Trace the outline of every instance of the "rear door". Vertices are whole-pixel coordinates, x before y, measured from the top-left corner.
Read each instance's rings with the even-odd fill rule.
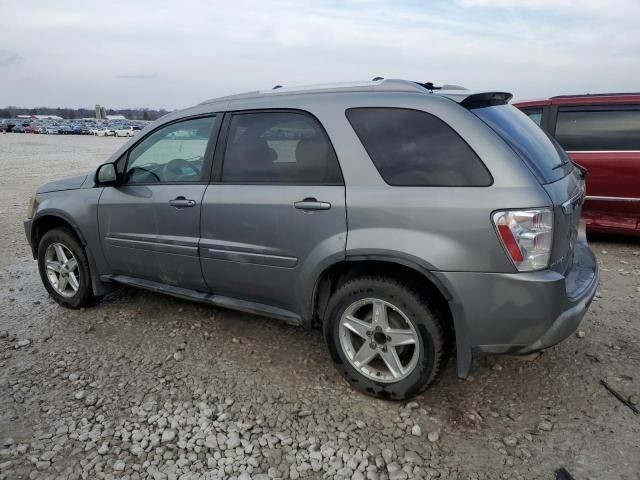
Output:
[[[100,199],[98,215],[100,233],[107,262],[114,273],[121,274],[181,287],[206,291],[198,255],[201,203],[210,175],[214,139],[216,139],[218,120],[215,115],[184,120],[164,126],[149,134],[133,147],[121,160],[122,178],[117,186],[105,187]]]
[[[226,140],[226,147],[216,153],[215,182],[208,187],[203,200],[200,251],[203,275],[209,288],[215,294],[272,306],[303,315],[307,307],[302,292],[307,290],[321,264],[328,259],[344,258],[347,231],[345,201],[345,188],[335,152],[322,126],[312,115],[301,111],[271,110],[229,113],[221,134]]]
[[[617,230],[623,232],[638,229],[640,220],[640,105],[603,106],[561,106],[558,110],[555,137],[575,162],[587,169],[587,200],[584,207],[584,216],[587,224],[596,229]]]

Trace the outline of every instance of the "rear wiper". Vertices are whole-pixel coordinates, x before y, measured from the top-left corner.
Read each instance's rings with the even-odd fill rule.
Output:
[[[573,162],[569,161],[571,160],[566,160],[557,165],[553,167],[552,166],[552,170],[555,170],[559,168],[563,167],[568,164]]]

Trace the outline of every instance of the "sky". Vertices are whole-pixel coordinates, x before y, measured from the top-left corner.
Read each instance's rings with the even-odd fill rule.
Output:
[[[472,90],[510,91],[518,100],[563,94],[640,91],[640,1],[636,0],[325,0],[118,0],[10,1],[0,1],[0,106],[93,107],[97,102],[110,108],[144,107],[174,109],[194,105],[209,98],[282,85],[286,86],[372,79],[377,76],[462,85]]]

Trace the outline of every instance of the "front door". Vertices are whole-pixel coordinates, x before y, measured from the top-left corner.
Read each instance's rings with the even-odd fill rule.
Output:
[[[189,119],[161,127],[141,140],[120,160],[124,163],[120,182],[117,186],[105,187],[100,199],[98,214],[100,233],[106,258],[112,272],[186,288],[206,291],[198,256],[201,204],[209,177],[214,138],[217,132],[217,116],[210,116]]]
[[[344,184],[335,153],[324,130],[313,116],[297,111],[263,111],[232,114],[226,130],[227,142],[217,181],[208,187],[203,200],[202,217],[202,235],[200,247],[203,274],[210,290],[216,294],[277,307],[303,316],[305,311],[304,294],[319,265],[328,258],[344,258],[347,231]]]

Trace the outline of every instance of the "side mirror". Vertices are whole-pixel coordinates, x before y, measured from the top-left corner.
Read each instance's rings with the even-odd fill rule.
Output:
[[[117,174],[115,165],[112,163],[108,163],[100,166],[96,172],[95,179],[95,183],[102,186],[115,185],[117,182]]]

